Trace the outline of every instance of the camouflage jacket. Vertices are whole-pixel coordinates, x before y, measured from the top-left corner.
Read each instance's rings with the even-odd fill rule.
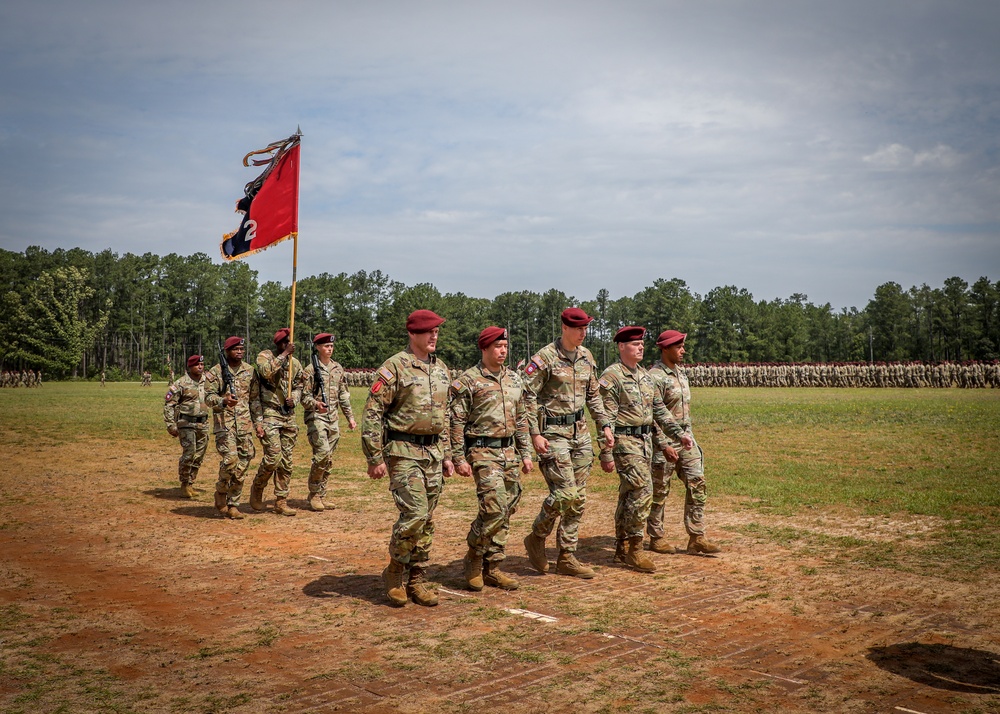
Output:
[[[692,434],[690,411],[690,391],[688,379],[682,370],[678,367],[672,370],[664,364],[661,360],[657,360],[648,370],[666,407],[672,414],[675,420],[685,433]],[[676,438],[667,439],[667,444],[676,448],[681,444]],[[661,459],[654,453],[654,461]]]
[[[225,407],[224,398],[229,392],[223,385],[221,365],[217,364],[206,373],[205,402],[213,411],[213,425],[214,431],[234,430],[239,434],[253,433],[255,425],[261,422],[259,391],[259,384],[254,367],[244,361],[234,370],[230,368],[233,378],[233,388],[238,403],[232,408]]]
[[[199,382],[194,380],[186,374],[170,385],[165,396],[165,403],[163,412],[164,420],[168,429],[189,423],[186,417],[207,417],[208,412],[205,403],[205,382],[203,377]]]
[[[288,419],[292,414],[282,412],[288,388],[288,372],[290,363],[292,373],[292,392],[293,406],[301,401],[303,382],[303,372],[301,364],[293,355],[289,357],[276,356],[269,350],[264,350],[258,356],[256,362],[256,370],[259,386],[260,413],[266,418]]]
[[[675,439],[679,439],[684,433],[664,404],[649,373],[639,364],[634,372],[619,361],[608,367],[598,381],[606,412],[616,427],[643,426],[652,426],[654,420],[661,429]],[[601,461],[613,461],[613,454],[647,454],[648,439],[653,438],[658,449],[667,443],[657,429],[654,435],[616,435],[613,450],[607,448],[603,433],[599,433],[598,437],[601,448]]]
[[[586,404],[599,429],[611,424],[604,411],[596,376],[596,362],[588,349],[580,345],[576,352],[575,360],[570,358],[557,341],[544,347],[532,357],[525,369],[525,399],[529,430],[532,437],[536,435],[552,435],[572,439],[578,426],[584,423],[583,417],[575,424],[556,425],[546,422],[546,417],[570,415],[582,411]]]
[[[450,421],[452,453],[455,463],[483,461],[511,461],[532,457],[525,406],[523,381],[518,373],[501,365],[500,375],[494,375],[481,363],[462,374],[451,386]],[[466,447],[466,440],[473,437],[510,438],[513,442],[505,447],[470,444]]]
[[[329,365],[323,365],[322,361],[318,361],[321,375],[320,379],[326,396],[328,411],[324,414],[320,414],[316,411],[318,403],[321,399],[316,380],[313,363],[308,364],[303,373],[303,391],[301,401],[305,410],[305,422],[309,423],[317,419],[324,421],[337,423],[338,417],[338,406],[348,420],[353,419],[353,414],[350,399],[350,394],[344,369],[338,362],[331,360]]]
[[[430,361],[424,363],[407,350],[390,357],[378,370],[368,396],[362,420],[362,448],[369,465],[373,466],[383,462],[386,455],[420,459],[430,455],[439,460],[451,460],[448,408],[449,374],[447,367],[432,355]],[[426,446],[399,440],[385,439],[388,430],[414,435],[437,435],[440,439],[432,445]]]

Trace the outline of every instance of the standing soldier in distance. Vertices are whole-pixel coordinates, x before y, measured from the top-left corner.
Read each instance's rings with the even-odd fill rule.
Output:
[[[675,471],[686,488],[684,511],[684,520],[689,539],[686,551],[690,554],[712,554],[721,552],[721,548],[704,537],[704,509],[706,498],[706,484],[703,471],[703,454],[696,442],[689,447],[677,440],[671,440],[661,453],[653,453],[653,505],[647,523],[647,531],[650,536],[650,550],[660,553],[674,553],[674,548],[667,541],[664,534],[664,519],[665,501],[669,494],[671,474]],[[664,403],[686,434],[694,441],[690,413],[690,390],[688,380],[680,366],[685,353],[684,341],[687,335],[674,330],[666,330],[660,334],[656,344],[660,351],[660,358],[649,370]]]
[[[245,351],[245,339],[232,335],[223,344],[223,354],[232,378],[231,390],[224,383],[222,364],[215,365],[206,375],[206,404],[213,409],[213,427],[217,451],[220,457],[219,476],[215,491],[215,506],[223,516],[236,520],[245,518],[238,508],[243,490],[245,475],[255,454],[253,435],[263,438],[264,432],[261,420],[258,382],[253,366],[244,361]]]
[[[417,310],[409,315],[406,324],[409,340],[408,348],[385,361],[377,371],[366,404],[362,422],[362,448],[368,464],[368,476],[374,480],[389,476],[389,487],[399,513],[389,541],[389,563],[382,573],[387,595],[393,605],[404,606],[408,597],[422,606],[438,605],[438,596],[426,583],[424,564],[428,561],[434,533],[433,514],[443,489],[443,479],[453,473],[447,412],[449,377],[448,368],[434,356],[440,327],[445,320],[429,310]],[[408,571],[408,583],[403,584]]]
[[[608,367],[598,381],[606,412],[614,424],[615,442],[612,449],[603,444],[600,457],[602,469],[609,473],[617,469],[619,477],[619,495],[615,518],[616,547],[615,560],[641,572],[655,572],[655,563],[642,551],[643,533],[652,505],[653,488],[651,474],[651,462],[654,446],[654,421],[666,432],[690,448],[695,443],[677,423],[664,405],[650,376],[640,364],[644,353],[645,327],[627,326],[618,330],[615,335],[620,361]]]
[[[521,497],[519,469],[526,474],[533,468],[521,376],[504,365],[508,351],[507,331],[491,325],[482,331],[477,341],[482,357],[478,365],[469,369],[453,382],[450,409],[451,439],[455,468],[460,475],[475,478],[479,510],[467,536],[468,551],[464,560],[466,582],[473,591],[483,590],[484,584],[508,590],[517,590],[519,581],[500,571],[500,563],[504,558],[510,520]]]
[[[193,486],[204,457],[208,440],[208,413],[205,403],[204,358],[200,355],[192,355],[187,360],[187,373],[171,384],[166,394],[163,413],[168,433],[173,437],[179,438],[182,448],[182,454],[179,461],[178,469],[182,497],[191,499],[196,495]]]
[[[594,456],[590,433],[584,414],[585,403],[604,435],[608,448],[613,447],[615,440],[598,389],[595,360],[589,350],[582,346],[589,323],[594,319],[578,308],[568,308],[561,313],[562,336],[533,355],[525,370],[526,384],[525,399],[530,433],[549,492],[524,543],[531,565],[542,574],[548,571],[548,563],[545,552],[545,540],[559,520],[557,535],[559,552],[556,569],[559,574],[592,579],[594,571],[578,562],[575,556],[578,542],[578,533],[586,502],[586,484]]]
[[[292,470],[292,456],[298,430],[295,420],[295,404],[300,401],[302,393],[302,366],[293,355],[295,345],[289,341],[290,328],[282,328],[276,332],[273,338],[275,350],[264,350],[257,356],[256,369],[259,386],[259,397],[264,435],[261,439],[264,453],[251,488],[250,506],[257,512],[265,511],[263,496],[264,489],[273,477],[275,498],[274,513],[286,516],[294,516],[297,512],[289,507],[287,501]],[[289,372],[291,372],[291,392],[289,393]]]
[[[313,455],[308,484],[309,490],[309,506],[313,511],[322,512],[327,506],[324,502],[333,455],[340,438],[338,407],[344,414],[352,431],[358,426],[353,415],[348,387],[343,367],[331,358],[334,350],[334,336],[329,333],[319,333],[312,339],[319,357],[305,368],[302,402],[304,408],[308,439],[312,448]],[[319,364],[319,375],[315,369],[315,364]]]

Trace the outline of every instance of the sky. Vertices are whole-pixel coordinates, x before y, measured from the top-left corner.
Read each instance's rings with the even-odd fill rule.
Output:
[[[765,301],[804,293],[812,303],[863,307],[883,282],[938,287],[949,277],[1000,280],[1000,2],[910,0],[809,2],[542,1],[176,2],[11,0],[0,8],[0,247],[20,252],[30,245],[139,253],[206,253],[218,261],[221,235],[238,227],[235,202],[259,171],[241,166],[244,154],[303,130],[298,276],[379,270],[408,285],[432,282],[440,291],[490,298],[505,291],[558,289],[579,300],[632,295],[659,279],[679,278],[701,296],[717,286],[734,285]],[[291,281],[291,241],[246,259],[263,280]]]

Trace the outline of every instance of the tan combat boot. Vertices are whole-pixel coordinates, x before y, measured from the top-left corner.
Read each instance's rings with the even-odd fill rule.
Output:
[[[252,483],[249,502],[252,509],[258,512],[263,512],[265,509],[263,498],[264,485],[262,484]]]
[[[613,562],[625,564],[625,552],[624,539],[616,538],[615,545],[615,553],[613,558]]]
[[[517,590],[519,587],[519,582],[514,578],[501,571],[498,563],[493,563],[489,561],[483,561],[483,582],[487,585],[509,591]]]
[[[229,519],[236,520],[241,520],[245,518],[244,514],[235,506],[228,506],[225,514]]]
[[[639,536],[629,537],[623,563],[637,571],[650,573],[655,572],[655,563],[647,556],[643,550],[642,543],[643,539],[641,535]]]
[[[325,505],[319,493],[311,493],[308,499],[308,504],[311,510],[315,512],[323,512],[325,509]]]
[[[403,579],[405,572],[405,566],[397,561],[391,560],[382,573],[387,597],[394,606],[404,606],[407,601],[407,592],[403,585]]]
[[[548,572],[549,566],[545,552],[545,539],[537,536],[533,533],[529,533],[524,540],[524,545],[531,565],[540,573],[544,574]]]
[[[196,497],[196,493],[191,483],[185,483],[187,482],[181,484],[181,496],[187,499],[191,499]]]
[[[439,599],[434,590],[429,587],[425,577],[425,572],[423,568],[417,565],[411,565],[410,572],[409,582],[407,586],[407,593],[414,603],[424,606],[434,606],[438,605]]]
[[[215,507],[222,515],[226,515],[228,505],[227,502],[227,494],[216,491],[214,495],[214,503]]]
[[[674,554],[676,551],[674,547],[669,543],[665,537],[650,537],[649,550],[656,553],[665,554]]]
[[[475,552],[470,546],[463,560],[464,566],[464,576],[469,588],[474,591],[481,591],[484,587],[483,564],[482,557]]]
[[[557,573],[583,579],[592,579],[595,575],[594,570],[581,564],[575,557],[574,553],[567,551],[560,551],[557,561],[556,568]]]
[[[721,552],[721,547],[709,541],[702,535],[690,535],[687,547],[687,554],[713,554]]]
[[[297,511],[289,507],[285,497],[276,497],[275,504],[273,510],[275,514],[286,516],[296,516]]]

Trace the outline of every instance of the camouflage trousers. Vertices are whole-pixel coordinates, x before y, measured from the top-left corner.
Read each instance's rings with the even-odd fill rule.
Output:
[[[652,506],[646,526],[647,533],[652,537],[665,537],[664,524],[665,504],[670,492],[670,481],[674,471],[685,486],[684,521],[688,535],[704,535],[704,509],[707,498],[706,482],[703,471],[703,453],[696,443],[692,449],[677,448],[679,458],[676,463],[662,462],[654,462],[652,466],[653,495]]]
[[[339,424],[317,418],[307,423],[307,436],[312,449],[312,462],[308,482],[309,494],[318,494],[321,498],[325,497],[329,475],[333,461],[333,454],[337,447],[340,437]]]
[[[389,545],[390,558],[405,565],[428,561],[434,532],[433,514],[443,490],[442,461],[432,457],[417,459],[390,456],[387,464],[390,480],[390,488],[399,516],[392,529]]]
[[[585,509],[587,478],[593,464],[593,450],[589,433],[576,439],[570,439],[554,436],[549,439],[549,449],[547,453],[539,456],[539,465],[549,489],[549,495],[544,499],[531,531],[538,537],[547,538],[559,520],[556,543],[560,551],[575,552],[577,548],[580,523]]]
[[[646,454],[638,453],[628,453],[614,454],[614,460],[619,479],[619,493],[617,507],[615,513],[615,529],[616,539],[621,540],[643,536],[643,530],[647,523],[653,502],[653,486],[650,457]]]
[[[239,433],[234,430],[224,429],[215,432],[216,448],[220,457],[219,476],[216,486],[216,492],[227,496],[227,505],[238,506],[243,489],[245,477],[251,461],[256,453],[252,433]]]
[[[472,465],[479,507],[476,519],[472,522],[467,538],[468,547],[491,562],[501,562],[505,557],[505,548],[509,532],[509,523],[521,498],[522,490],[519,478],[520,461],[509,462],[481,461]]]
[[[276,498],[284,498],[288,497],[292,468],[292,455],[298,432],[298,428],[294,421],[294,416],[290,416],[287,420],[267,420],[263,422],[264,436],[261,440],[263,449],[263,456],[254,480],[254,485],[263,488],[268,484],[273,476],[274,482],[274,493]]]
[[[183,451],[178,463],[178,473],[181,484],[194,483],[206,452],[208,442],[209,428],[207,423],[200,424],[190,424],[178,427],[178,437]]]

